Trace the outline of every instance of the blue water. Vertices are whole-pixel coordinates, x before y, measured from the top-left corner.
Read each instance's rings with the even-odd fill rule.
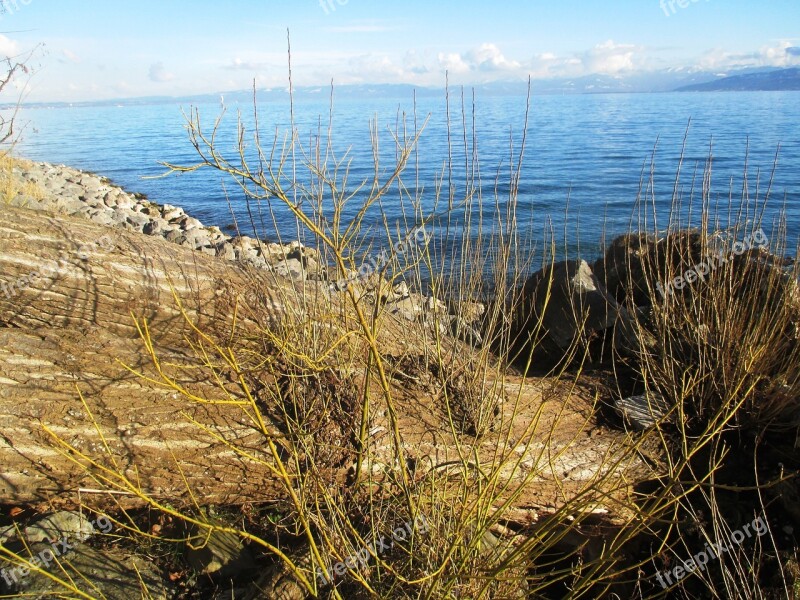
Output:
[[[800,93],[761,92],[753,93],[693,93],[536,96],[532,98],[516,209],[524,234],[541,241],[551,227],[559,247],[569,245],[568,254],[596,255],[602,241],[629,228],[639,198],[656,211],[659,228],[665,226],[685,133],[690,120],[678,193],[685,211],[692,199],[694,215],[699,211],[703,166],[713,152],[710,201],[727,220],[729,198],[738,206],[746,176],[747,195],[753,202],[763,200],[780,146],[765,221],[767,234],[779,212],[785,211],[790,249],[793,253],[800,231]],[[448,148],[446,97],[418,99],[415,110],[412,98],[349,100],[334,103],[332,129],[336,157],[349,161],[348,191],[372,177],[375,171],[370,133],[370,120],[377,124],[382,179],[392,170],[396,147],[389,130],[397,128],[405,112],[405,130],[409,136],[428,119],[403,180],[407,192],[401,194],[395,185],[384,198],[382,209],[391,227],[408,230],[414,223],[402,220],[403,210],[410,217],[411,196],[418,195],[425,213],[444,215],[450,197],[458,206],[465,192],[465,145],[466,122],[466,155],[478,157],[484,215],[488,218],[495,209],[495,197],[503,207],[509,195],[509,168],[516,163],[524,129],[526,103],[523,97],[477,97],[474,109],[470,91],[465,96],[466,116],[462,117],[460,90],[450,96],[450,154]],[[189,165],[198,159],[188,139],[182,108],[176,104],[26,109],[19,118],[29,122],[18,152],[28,158],[66,164],[102,174],[131,190],[145,193],[152,201],[179,205],[208,225],[228,226],[233,222],[225,190],[241,226],[248,221],[243,195],[233,180],[210,169],[153,179],[165,171],[158,161]],[[298,102],[294,108],[300,141],[307,152],[318,139],[326,140],[330,101],[322,97],[318,102]],[[249,157],[254,167],[252,105],[228,105],[217,136],[221,153],[235,160],[237,110],[245,123]],[[278,129],[278,150],[284,142],[289,122],[289,104],[259,104],[262,144],[268,157]],[[286,239],[298,237],[293,222],[282,209],[277,213],[277,228]],[[209,130],[220,111],[220,104],[198,105],[202,121]],[[277,231],[271,219],[264,218],[258,235],[275,239]],[[302,152],[297,149],[297,180],[309,183]],[[382,229],[383,216],[372,210],[369,223]],[[347,217],[353,216],[363,193],[351,201]],[[452,157],[452,171],[446,167],[449,153]],[[447,218],[439,218],[440,231]]]

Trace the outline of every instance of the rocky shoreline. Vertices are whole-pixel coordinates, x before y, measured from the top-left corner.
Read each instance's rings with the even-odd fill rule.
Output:
[[[297,242],[279,245],[207,227],[178,207],[156,204],[120,188],[103,177],[61,165],[15,161],[1,173],[15,185],[5,185],[3,278],[14,296],[1,291],[0,396],[4,398],[3,479],[8,516],[0,530],[0,544],[31,557],[30,565],[0,559],[0,594],[55,594],[56,557],[71,565],[94,591],[110,598],[138,597],[143,582],[153,598],[190,597],[303,600],[308,594],[289,569],[234,533],[140,513],[141,527],[148,540],[205,540],[204,545],[184,544],[174,564],[125,539],[106,505],[94,504],[92,523],[66,499],[82,481],[65,454],[48,450],[53,440],[36,437],[45,423],[79,453],[119,452],[135,470],[138,491],[179,503],[186,489],[212,525],[220,517],[213,507],[282,502],[283,487],[262,457],[264,438],[239,413],[240,402],[208,402],[247,372],[249,389],[269,389],[262,382],[279,382],[279,392],[258,397],[264,405],[334,398],[338,407],[322,421],[306,421],[313,430],[303,448],[322,447],[337,439],[337,453],[324,456],[331,482],[349,481],[358,465],[350,464],[354,399],[347,387],[362,392],[350,362],[311,376],[287,360],[264,368],[280,351],[271,350],[252,364],[198,378],[195,360],[186,354],[187,333],[215,323],[214,335],[236,342],[239,357],[262,349],[247,336],[283,319],[318,334],[339,283],[316,251]],[[463,456],[475,456],[475,464],[494,464],[499,446],[513,439],[508,459],[527,468],[496,471],[503,486],[523,485],[507,516],[518,532],[563,508],[552,499],[584,497],[587,489],[597,490],[597,500],[572,506],[590,510],[604,526],[625,527],[631,518],[615,511],[633,491],[632,482],[653,482],[653,465],[666,464],[664,450],[647,446],[647,456],[623,454],[635,430],[673,432],[677,420],[670,412],[706,418],[691,401],[671,397],[674,380],[651,369],[648,382],[638,379],[643,359],[691,368],[694,356],[728,348],[722,359],[736,358],[741,337],[750,335],[745,313],[711,312],[741,319],[740,335],[713,329],[717,321],[689,322],[681,316],[702,304],[697,299],[732,280],[735,306],[757,305],[765,313],[783,313],[782,337],[771,345],[790,359],[768,363],[760,381],[778,406],[756,402],[740,423],[796,422],[796,350],[800,332],[800,284],[789,259],[771,255],[766,234],[760,229],[731,244],[687,229],[666,234],[633,233],[616,238],[597,261],[574,260],[555,263],[525,277],[507,322],[510,353],[496,356],[510,362],[518,352],[528,364],[523,372],[490,369],[469,380],[479,352],[453,339],[419,335],[403,318],[444,329],[479,346],[482,304],[448,304],[412,292],[404,282],[393,286],[369,271],[348,278],[357,299],[402,317],[382,320],[376,344],[390,368],[387,382],[399,404],[397,427],[418,480]],[[204,399],[198,411],[218,435],[208,441],[186,426],[185,397],[152,377],[130,377],[128,365],[141,364],[143,332],[125,316],[144,316],[150,346],[169,362],[169,381],[190,381],[192,398]],[[396,447],[386,441],[392,424],[388,404],[370,415],[369,446],[375,473],[392,472]],[[550,363],[590,374],[562,392]],[[463,408],[478,397],[487,414],[481,434]],[[299,569],[314,573],[306,545],[288,546]],[[796,489],[769,491],[771,503],[787,498],[781,517],[787,523]],[[258,454],[243,469],[240,454],[230,451],[229,438]],[[669,299],[675,306],[667,328],[651,316]],[[300,310],[282,294],[302,289],[313,300]],[[513,529],[505,526],[484,537],[492,548]],[[85,392],[83,407],[99,417],[85,418],[76,398],[76,381]],[[608,457],[621,466],[619,480],[604,475]],[[606,542],[598,536],[581,543],[599,553]],[[48,264],[64,265],[57,274],[35,277]],[[123,489],[116,505],[141,498]],[[337,572],[347,566],[339,555],[328,561]],[[449,362],[424,364],[439,351]],[[185,306],[174,307],[175,298],[192,298]],[[313,382],[292,387],[294,376]],[[306,337],[291,346],[305,352]],[[787,456],[779,436],[774,449]],[[314,311],[315,300],[329,303]],[[755,323],[766,332],[771,323]]]
[[[280,244],[242,235],[229,236],[217,226],[207,226],[180,207],[151,201],[143,195],[127,191],[103,176],[64,165],[18,160],[11,171],[20,192],[5,202],[12,206],[83,218],[101,225],[157,237],[204,254],[248,267],[269,271],[280,277],[296,281],[329,281],[329,269],[317,250],[298,241]],[[358,283],[358,294],[371,295],[382,302],[386,311],[408,321],[415,321],[430,325],[436,321],[442,334],[455,336],[473,343],[480,343],[481,338],[477,321],[485,310],[484,306],[472,302],[465,310],[413,291],[402,281],[392,286],[385,281],[377,281],[375,276],[363,277],[352,271],[346,281]],[[345,289],[341,281],[331,281],[331,285],[324,287],[333,293]],[[446,320],[430,318],[433,313],[450,316]],[[463,314],[473,315],[474,319],[467,323]]]
[[[222,259],[273,271],[277,274],[298,280],[303,279],[317,280],[325,278],[326,268],[320,264],[317,251],[296,241],[285,244],[269,243],[247,236],[228,236],[218,226],[207,226],[180,207],[167,204],[161,205],[149,200],[143,195],[126,191],[105,177],[63,165],[55,165],[44,162],[21,161],[12,171],[22,184],[21,189],[29,190],[38,186],[43,193],[39,196],[21,192],[8,203],[13,206],[84,218],[98,224],[163,238],[168,241]]]

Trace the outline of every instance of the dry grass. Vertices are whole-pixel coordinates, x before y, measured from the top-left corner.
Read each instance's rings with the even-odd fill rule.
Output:
[[[244,331],[233,326],[227,334],[196,329],[187,340],[187,364],[163,364],[144,320],[137,323],[152,369],[138,374],[183,396],[188,404],[215,402],[236,407],[263,439],[263,450],[239,447],[195,419],[194,425],[248,462],[268,465],[283,494],[272,500],[280,517],[242,522],[206,519],[200,506],[178,507],[146,493],[107,452],[91,456],[54,437],[55,444],[102,487],[135,495],[152,510],[209,535],[213,531],[231,532],[273,560],[276,571],[285,573],[286,598],[451,598],[654,597],[661,593],[654,575],[676,560],[691,556],[695,541],[721,539],[739,526],[718,494],[732,488],[725,469],[745,463],[735,440],[772,440],[779,448],[787,429],[797,433],[798,366],[796,272],[781,275],[759,262],[733,261],[680,294],[657,300],[635,323],[640,345],[638,356],[618,356],[616,376],[663,395],[673,407],[671,417],[602,457],[596,476],[584,488],[559,498],[562,506],[525,527],[513,515],[524,489],[546,472],[561,420],[544,418],[544,401],[531,413],[520,395],[508,397],[508,383],[536,368],[528,346],[512,367],[503,360],[517,346],[507,327],[523,299],[519,293],[534,260],[553,263],[553,252],[535,255],[516,218],[516,192],[525,140],[512,150],[511,197],[494,199],[493,223],[471,221],[476,201],[484,202],[468,126],[454,138],[465,139],[462,149],[451,148],[447,170],[467,163],[463,187],[438,187],[433,207],[446,206],[445,217],[464,224],[467,234],[459,237],[423,212],[423,199],[404,183],[415,178],[418,115],[401,115],[389,135],[397,160],[387,167],[378,163],[378,128],[374,124],[375,178],[350,183],[348,157],[334,154],[330,127],[312,148],[301,146],[296,128],[262,145],[260,131],[246,131],[240,120],[240,152],[228,160],[214,144],[221,119],[206,133],[196,112],[187,117],[190,139],[200,158],[194,165],[166,165],[171,173],[213,169],[233,178],[247,200],[275,218],[275,210],[291,213],[299,230],[328,260],[331,281],[347,277],[377,240],[365,238],[366,212],[391,194],[398,195],[405,222],[390,224],[386,215],[383,247],[393,247],[412,227],[424,225],[436,241],[391,255],[381,274],[389,282],[401,281],[454,303],[465,322],[476,301],[487,304],[482,320],[483,345],[472,349],[442,333],[454,326],[444,311],[428,311],[425,325],[398,325],[367,281],[354,282],[338,293],[309,281],[284,292],[283,304],[292,308],[279,323]],[[714,228],[704,228],[697,239],[675,234],[639,262],[623,264],[627,303],[640,304],[635,292],[656,300],[655,283],[673,278],[709,250]],[[426,390],[437,404],[456,458],[422,471],[414,464],[405,435],[407,399]],[[721,597],[733,592],[759,598],[761,555],[727,557],[687,583],[681,593]],[[362,565],[353,565],[331,585],[320,585],[316,572],[362,552],[373,539],[422,518],[428,524],[385,552],[372,551]],[[551,371],[549,381],[566,406],[587,362],[586,349],[574,347],[570,366]],[[198,399],[184,383],[200,370],[212,374],[220,392],[217,400]],[[786,477],[759,479],[764,466],[750,463],[753,482],[742,489],[760,499]],[[639,481],[619,481],[628,463],[643,456],[651,461],[653,476]],[[541,461],[524,467],[515,447],[543,442]],[[146,544],[153,536],[120,510],[117,524]],[[355,189],[368,190],[351,221],[344,220]],[[599,505],[627,518],[626,525],[597,515]],[[454,240],[460,245],[457,262],[444,254]],[[733,230],[734,236],[754,232],[758,222]],[[639,492],[633,500],[615,493],[624,488]],[[784,252],[780,236],[771,242],[775,254]],[[242,307],[255,317],[267,306]]]
[[[21,196],[23,203],[31,200],[38,201],[42,200],[46,196],[46,192],[38,182],[28,181],[23,181],[18,174],[20,170],[24,170],[29,161],[12,156],[10,152],[0,152],[0,202],[9,204]]]

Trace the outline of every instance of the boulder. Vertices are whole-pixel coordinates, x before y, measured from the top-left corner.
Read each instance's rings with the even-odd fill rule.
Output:
[[[616,343],[627,347],[635,348],[631,315],[606,290],[584,260],[570,260],[556,263],[532,275],[522,287],[517,304],[514,308],[511,328],[513,357],[525,360],[532,349],[539,358],[559,363],[575,343],[584,348],[603,333],[617,329],[622,333]]]
[[[144,597],[165,600],[168,596],[164,580],[152,560],[133,555],[117,549],[105,551],[97,550],[86,544],[76,544],[74,548],[38,570],[29,572],[6,561],[2,561],[6,577],[0,579],[0,594],[11,594],[2,597],[24,597],[37,598],[54,597],[71,598],[80,596],[70,594],[70,589],[55,581],[50,577],[58,578],[66,584],[72,584],[87,597],[104,598],[108,600],[125,600]],[[31,557],[53,551],[50,544],[36,543],[29,546]],[[51,577],[44,574],[42,570],[48,572]]]
[[[280,262],[274,267],[274,272],[280,276],[288,278],[297,281],[305,279],[305,271],[302,263],[298,259],[291,258]]]
[[[685,229],[672,232],[661,237],[648,233],[630,233],[619,236],[612,241],[605,255],[593,264],[593,271],[609,292],[619,303],[626,303],[630,297],[634,306],[648,306],[659,300],[658,283],[667,281],[691,268],[703,260],[708,249],[701,231],[694,229]]]

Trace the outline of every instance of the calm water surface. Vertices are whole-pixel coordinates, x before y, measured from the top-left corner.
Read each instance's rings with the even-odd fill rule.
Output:
[[[692,200],[697,213],[703,167],[712,152],[711,201],[727,219],[729,197],[738,203],[744,193],[752,200],[763,199],[772,176],[767,218],[769,224],[784,210],[792,247],[800,235],[800,93],[755,93],[696,93],[535,96],[531,100],[517,208],[526,232],[539,240],[551,226],[560,245],[566,235],[571,254],[595,255],[604,232],[606,237],[628,230],[638,197],[644,197],[665,225],[687,125],[690,121],[678,191],[686,208]],[[225,189],[240,223],[247,218],[243,198],[234,181],[210,170],[152,179],[165,171],[158,161],[191,165],[197,158],[187,136],[183,111],[190,106],[160,105],[28,109],[20,117],[29,123],[19,153],[33,159],[66,164],[103,174],[129,189],[145,193],[152,201],[179,205],[208,225],[228,226],[233,222]],[[497,197],[502,205],[509,196],[509,167],[518,160],[525,120],[525,97],[477,97],[474,110],[469,91],[464,102],[468,113],[462,119],[460,91],[450,96],[450,153],[445,98],[417,100],[416,127],[428,120],[404,180],[409,193],[417,192],[426,212],[442,213],[449,196],[458,204],[465,192],[465,155],[477,158],[475,173],[481,178],[483,215],[491,215]],[[352,190],[375,173],[369,121],[377,123],[382,176],[392,168],[396,148],[389,130],[397,128],[405,111],[405,130],[412,136],[415,124],[413,99],[348,100],[334,103],[332,130],[336,157],[347,157],[350,167],[348,186]],[[328,135],[329,98],[297,103],[294,108],[301,142],[307,149]],[[251,105],[228,105],[217,137],[222,152],[235,159],[237,110],[241,112],[250,151],[253,146]],[[266,103],[259,106],[262,140],[269,152],[276,129],[281,143],[289,122],[289,104]],[[402,230],[401,211],[410,207],[409,198],[394,187],[382,205],[389,222]],[[220,112],[220,104],[197,105],[203,122],[209,129]],[[298,237],[289,219],[280,212],[277,227],[288,238]],[[266,220],[260,234],[274,239],[276,226]],[[375,211],[369,217],[377,229],[383,221]],[[300,165],[297,180],[308,182]],[[452,155],[452,173],[444,167]]]

